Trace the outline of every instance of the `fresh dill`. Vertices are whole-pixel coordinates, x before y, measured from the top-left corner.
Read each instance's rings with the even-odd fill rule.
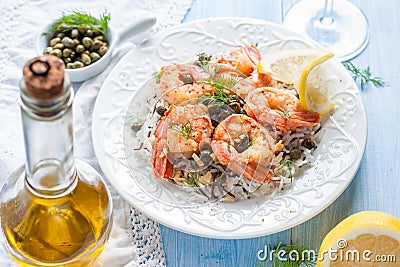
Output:
[[[199,102],[202,103],[208,102],[208,104],[213,104],[221,106],[229,102],[230,98],[229,97],[223,90],[219,89],[218,89],[214,91],[212,95],[208,93],[205,94],[200,97]]]
[[[297,267],[304,266],[308,267],[315,266],[317,258],[317,256],[314,251],[305,247],[301,245],[295,244],[285,244],[279,241],[279,244],[275,246],[270,246],[269,244],[267,251],[265,252],[267,257],[264,261],[255,262],[255,267],[263,267],[267,266],[267,262],[272,263],[268,266],[275,267]]]
[[[257,138],[254,139],[248,142],[248,147],[252,146],[257,140]]]
[[[221,75],[216,78],[215,79],[215,75],[210,77],[210,79],[203,81],[203,83],[211,85],[218,89],[227,90],[229,90],[239,82],[239,78],[237,77],[233,77],[227,78],[223,75]]]
[[[189,122],[183,125],[182,124],[176,125],[172,125],[171,128],[172,129],[178,132],[179,135],[183,136],[186,140],[186,142],[189,138],[190,134],[191,133],[193,128],[193,124]]]
[[[284,159],[284,160],[280,162],[280,164],[282,167],[286,167],[286,168],[289,173],[289,178],[293,179],[293,163],[292,161],[288,159]]]
[[[199,187],[199,184],[200,174],[196,172],[189,172],[188,174],[188,178],[186,182],[189,187],[195,188]]]
[[[279,106],[279,110],[276,110],[276,113],[281,116],[287,120],[291,119],[290,118],[290,114],[288,110],[284,108]]]
[[[110,14],[106,10],[101,14],[99,19],[95,18],[89,13],[82,11],[72,11],[72,13],[68,14],[63,13],[62,17],[55,21],[47,32],[42,34],[47,35],[57,32],[63,32],[74,29],[95,30],[100,32],[106,39],[108,28],[108,24],[110,20]]]
[[[357,67],[351,62],[349,61],[344,61],[343,64],[348,71],[351,72],[352,76],[355,81],[360,83],[361,89],[362,90],[363,90],[366,84],[371,83],[376,87],[384,87],[389,86],[387,82],[383,81],[381,77],[373,77],[369,66],[365,69],[364,70]]]
[[[212,55],[209,55],[203,52],[204,53],[200,53],[196,56],[198,56],[198,61],[202,64],[210,62],[212,58]]]
[[[156,79],[157,80],[159,80],[161,77],[163,73],[161,70],[159,71],[155,71],[157,72],[152,73],[152,77]]]

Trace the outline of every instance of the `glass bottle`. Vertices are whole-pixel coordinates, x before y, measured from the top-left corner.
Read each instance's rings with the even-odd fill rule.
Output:
[[[9,255],[19,264],[23,266],[91,266],[102,251],[108,238],[112,222],[112,200],[105,183],[94,169],[84,162],[74,159],[73,147],[72,105],[74,94],[68,80],[64,78],[64,63],[54,56],[46,55],[29,60],[24,67],[20,95],[20,103],[26,153],[26,164],[14,171],[3,186],[0,193],[0,217],[3,243]]]

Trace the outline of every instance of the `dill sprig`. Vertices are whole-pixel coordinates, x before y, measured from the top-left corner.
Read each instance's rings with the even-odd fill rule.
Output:
[[[230,99],[228,95],[222,90],[220,89],[218,89],[213,92],[213,95],[207,93],[201,96],[199,100],[200,103],[208,102],[208,104],[213,104],[221,106],[229,102]]]
[[[279,110],[276,110],[276,113],[281,116],[287,120],[291,119],[290,118],[290,114],[289,111],[285,108],[279,106],[279,108],[278,106]]]
[[[269,261],[271,267],[298,267],[303,266],[310,267],[315,265],[317,260],[317,254],[310,252],[314,250],[311,250],[301,245],[297,244],[290,243],[292,244],[285,244],[279,241],[279,244],[275,246],[269,246],[266,252],[267,258],[263,261],[259,262],[255,262],[256,267],[262,267],[266,266]],[[291,259],[288,255],[299,255],[295,259]],[[280,253],[280,251],[284,251],[284,253]]]
[[[196,56],[198,56],[198,60],[201,64],[205,64],[211,61],[212,57],[212,55],[209,55],[203,52],[204,53],[200,53]]]
[[[47,32],[43,33],[44,35],[48,35],[59,31],[63,32],[74,29],[82,28],[86,30],[95,30],[101,32],[105,39],[107,34],[108,28],[108,24],[110,20],[110,14],[106,11],[102,14],[101,14],[99,19],[95,18],[89,13],[82,11],[72,11],[72,14],[66,14],[64,12],[62,17],[55,21]]]
[[[248,142],[248,147],[252,146],[257,140],[257,138],[254,138],[254,139]]]
[[[158,81],[161,77],[163,73],[163,71],[159,70],[161,71],[157,71],[153,73],[152,72],[152,77],[156,79]]]
[[[289,178],[293,179],[293,164],[292,160],[286,159],[285,159],[281,161],[280,164],[282,167],[286,167],[288,172],[289,172]]]
[[[218,89],[227,90],[229,90],[239,82],[239,78],[237,77],[231,77],[227,78],[223,75],[221,75],[217,77],[219,78],[212,77],[208,80],[203,81],[203,83],[211,85]]]
[[[183,136],[186,140],[186,142],[189,138],[191,132],[193,128],[193,124],[189,122],[185,124],[173,125],[171,126],[171,130],[172,129],[178,132],[179,135]]]
[[[383,81],[381,77],[373,77],[369,66],[365,69],[363,70],[355,66],[352,62],[348,61],[344,61],[343,64],[348,71],[351,72],[352,76],[355,81],[360,83],[361,89],[362,90],[363,90],[365,85],[369,83],[371,83],[376,87],[384,87],[389,86],[387,82]]]
[[[199,184],[200,174],[196,172],[189,172],[188,174],[188,178],[186,182],[189,187],[195,188],[199,187]]]

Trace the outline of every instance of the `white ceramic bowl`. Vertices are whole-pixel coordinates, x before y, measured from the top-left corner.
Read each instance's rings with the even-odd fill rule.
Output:
[[[127,26],[124,30],[119,33],[110,27],[109,28],[107,34],[107,38],[109,46],[108,52],[97,61],[87,66],[81,68],[75,69],[64,69],[68,75],[71,82],[81,82],[89,79],[97,75],[105,69],[109,64],[114,54],[113,52],[117,46],[128,39],[151,28],[156,22],[156,17],[149,17],[136,20]],[[45,47],[49,46],[49,40],[53,37],[48,35],[43,35],[42,33],[47,31],[50,28],[51,24],[48,24],[39,34],[36,41],[36,51],[38,55],[43,55],[43,51]]]

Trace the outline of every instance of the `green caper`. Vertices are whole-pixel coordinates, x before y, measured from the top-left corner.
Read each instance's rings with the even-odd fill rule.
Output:
[[[80,44],[76,46],[75,51],[78,53],[83,53],[81,52],[85,51],[85,47],[82,45]]]
[[[108,51],[108,47],[104,45],[100,47],[98,53],[99,51],[100,56],[104,56],[107,52]]]
[[[43,51],[43,54],[50,54],[50,52],[54,49],[51,47],[45,47]]]
[[[79,31],[76,29],[72,29],[70,33],[70,37],[73,39],[77,38],[79,35]]]
[[[93,36],[93,31],[89,29],[88,29],[85,34],[86,36],[91,37]]]
[[[85,54],[82,54],[81,57],[82,62],[86,65],[89,65],[91,63],[91,59],[89,55]]]
[[[61,41],[61,39],[57,37],[52,39],[51,39],[49,43],[52,48],[54,46]]]
[[[65,37],[65,34],[62,32],[60,32],[56,34],[56,37],[60,38],[60,40]]]
[[[74,46],[74,42],[71,38],[67,37],[64,37],[62,40],[62,44],[63,42],[64,46],[68,48],[72,48]]]
[[[99,40],[95,40],[97,41],[94,41],[90,49],[93,51],[97,50],[101,47],[99,46],[102,46],[103,42]]]
[[[84,67],[84,64],[83,63],[79,61],[75,61],[73,64],[73,68],[80,68]]]
[[[100,41],[104,41],[104,36],[102,35],[100,35],[93,38],[94,41],[99,40]]]
[[[93,30],[93,36],[97,36],[95,37],[102,35],[102,33],[96,30]]]
[[[63,51],[63,57],[66,58],[67,58],[71,55],[72,51],[71,49],[67,48],[66,47]]]
[[[67,69],[73,69],[74,67],[74,63],[67,63],[66,66]]]
[[[70,55],[70,57],[73,61],[77,56],[77,53],[74,51],[72,51]]]
[[[74,48],[75,47],[80,44],[80,43],[79,39],[73,39],[74,44]]]
[[[100,55],[98,53],[94,52],[92,52],[91,54],[90,52],[90,57],[92,61],[93,62],[94,62],[100,59]]]
[[[78,32],[81,34],[85,34],[86,33],[86,29],[82,27],[80,27],[79,29],[78,27]]]
[[[84,54],[89,55],[91,53],[87,50],[84,51],[80,54]]]
[[[60,50],[64,49],[64,44],[62,43],[58,43],[54,45],[53,48],[54,49],[60,49]]]
[[[50,53],[50,55],[52,55],[56,56],[60,58],[62,57],[62,51],[59,49],[53,49]]]
[[[69,57],[67,57],[63,59],[65,64],[72,63],[72,59]]]
[[[57,31],[60,32],[62,32],[63,28],[67,27],[66,26],[66,23],[60,23],[57,27]]]
[[[82,40],[82,44],[88,49],[90,49],[93,43],[93,40],[92,39],[88,37],[84,37]]]

